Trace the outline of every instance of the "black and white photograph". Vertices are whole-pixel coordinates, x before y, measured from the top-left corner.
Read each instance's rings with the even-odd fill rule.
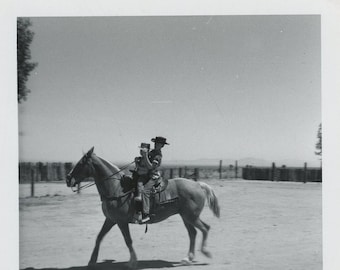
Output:
[[[331,186],[337,177],[333,169],[338,163],[337,158],[330,158],[330,148],[337,150],[339,145],[324,139],[334,138],[340,133],[332,125],[335,116],[331,96],[324,88],[338,87],[329,83],[329,77],[336,72],[329,63],[330,55],[324,38],[328,33],[324,26],[334,22],[317,8],[311,12],[186,12],[137,12],[111,7],[108,11],[79,14],[65,8],[66,12],[16,12],[12,23],[15,39],[13,44],[15,74],[12,79],[17,92],[11,94],[16,126],[16,179],[15,188],[17,235],[11,245],[17,245],[15,269],[31,270],[188,269],[216,270],[287,269],[333,269],[339,249],[327,246],[330,238],[339,239],[339,235],[330,233],[340,223],[336,220],[328,226],[327,220],[337,200],[326,192],[339,190],[339,185]]]

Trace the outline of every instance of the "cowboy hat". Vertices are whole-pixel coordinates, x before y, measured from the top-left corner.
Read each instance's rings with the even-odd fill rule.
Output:
[[[146,143],[140,143],[142,144],[138,147],[141,148],[148,148],[146,149],[150,150],[150,144]]]
[[[155,143],[157,143],[169,145],[170,144],[166,142],[166,138],[159,136],[158,137],[152,138],[151,141]]]

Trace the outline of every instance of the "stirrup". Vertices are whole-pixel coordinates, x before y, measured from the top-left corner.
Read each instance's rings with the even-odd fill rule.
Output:
[[[140,223],[141,224],[148,223],[146,222],[150,221],[150,216],[147,216],[141,220]]]

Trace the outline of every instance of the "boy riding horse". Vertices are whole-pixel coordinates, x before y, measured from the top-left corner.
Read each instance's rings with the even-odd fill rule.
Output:
[[[135,176],[137,179],[137,194],[135,198],[135,202],[142,202],[143,210],[143,214],[142,218],[141,223],[145,223],[150,220],[149,212],[150,208],[149,195],[150,197],[150,189],[144,189],[144,185],[151,179],[155,180],[159,178],[160,174],[157,168],[161,165],[162,157],[162,153],[161,149],[166,145],[170,145],[166,142],[166,138],[158,136],[159,137],[152,138],[151,141],[154,142],[154,149],[150,151],[150,144],[142,143],[140,147],[140,152],[141,156],[135,158],[136,169],[135,172]]]

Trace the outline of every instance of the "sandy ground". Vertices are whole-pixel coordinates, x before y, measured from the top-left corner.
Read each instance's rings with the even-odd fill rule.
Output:
[[[201,237],[198,232],[196,259],[194,269],[216,270],[225,269],[246,270],[250,269],[263,270],[287,270],[322,269],[322,204],[321,199],[322,183],[297,183],[233,180],[210,180],[205,182],[213,187],[219,199],[221,210],[221,219],[215,218],[206,206],[201,216],[211,227],[208,242],[208,249],[213,255],[212,259],[206,258],[198,251]],[[85,270],[97,235],[104,220],[101,210],[101,204],[94,186],[80,194],[73,193],[64,183],[54,184],[36,184],[35,191],[36,197],[30,199],[30,185],[20,185],[20,269],[32,269]],[[189,267],[180,265],[180,260],[186,256],[189,246],[189,239],[185,228],[179,215],[175,215],[159,224],[149,225],[148,232],[144,233],[145,225],[130,225],[135,250],[139,260],[138,269],[185,269]],[[123,269],[130,256],[118,227],[114,227],[104,239],[99,255],[97,270]]]

